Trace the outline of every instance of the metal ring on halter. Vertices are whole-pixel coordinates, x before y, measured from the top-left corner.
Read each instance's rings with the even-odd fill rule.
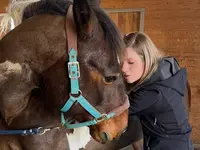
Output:
[[[107,119],[107,114],[102,114],[101,117],[97,118],[96,121],[99,122],[103,121]]]
[[[70,91],[69,96],[72,97],[73,97],[77,98],[82,95],[82,91],[80,90],[78,90],[78,94],[72,94]],[[76,96],[74,96],[74,95],[75,95]]]

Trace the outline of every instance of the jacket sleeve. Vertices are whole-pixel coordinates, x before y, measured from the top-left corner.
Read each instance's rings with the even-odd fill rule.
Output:
[[[159,91],[155,89],[146,90],[142,89],[141,89],[136,92],[131,92],[131,94],[129,96],[130,105],[129,112],[129,116],[136,115],[146,115],[160,111],[162,111],[164,109],[162,103],[162,93]]]

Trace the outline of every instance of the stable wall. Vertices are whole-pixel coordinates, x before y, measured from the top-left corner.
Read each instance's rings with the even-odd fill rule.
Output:
[[[3,13],[5,11],[5,7],[6,7],[9,1],[10,0],[0,0],[0,13]]]

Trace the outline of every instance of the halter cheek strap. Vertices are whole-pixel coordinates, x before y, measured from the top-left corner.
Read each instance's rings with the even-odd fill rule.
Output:
[[[88,102],[86,98],[82,96],[82,93],[79,87],[79,82],[80,72],[79,63],[77,59],[77,39],[76,26],[74,22],[73,12],[72,9],[72,5],[70,5],[67,13],[66,20],[66,32],[67,36],[68,52],[69,57],[68,68],[68,75],[70,79],[71,88],[71,92],[69,96],[69,98],[61,110],[61,121],[62,125],[69,129],[76,128],[84,126],[88,126],[97,124],[99,122],[103,121],[121,113],[129,107],[129,102],[127,97],[126,100],[124,104],[107,114],[103,114],[101,113],[97,110]],[[94,119],[86,122],[71,124],[73,123],[69,121],[64,118],[64,113],[70,110],[70,109],[75,103],[79,103],[84,109],[94,117]]]

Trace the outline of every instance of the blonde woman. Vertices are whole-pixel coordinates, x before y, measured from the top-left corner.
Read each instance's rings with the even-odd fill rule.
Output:
[[[156,47],[151,40],[146,34],[138,32],[139,33],[131,33],[125,36],[124,40],[126,47],[123,54],[122,61],[122,70],[125,80],[128,84],[130,91],[129,96],[130,102],[129,117],[131,118],[135,116],[139,118],[142,125],[144,140],[144,150],[192,150],[193,146],[190,138],[191,128],[186,111],[185,112],[184,100],[183,100],[187,82],[187,76],[186,69],[182,68],[180,69],[178,64],[175,58],[171,57],[163,57],[160,51]]]

